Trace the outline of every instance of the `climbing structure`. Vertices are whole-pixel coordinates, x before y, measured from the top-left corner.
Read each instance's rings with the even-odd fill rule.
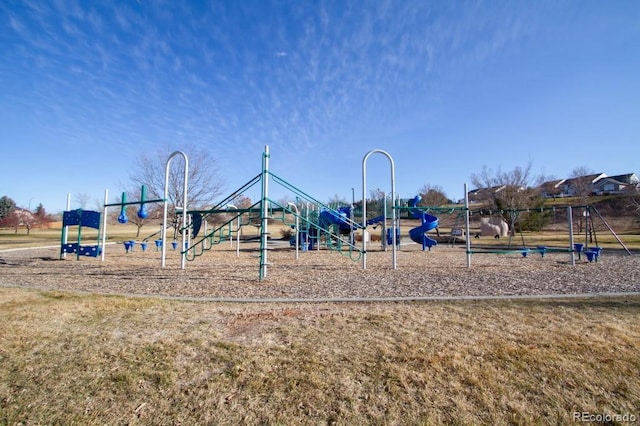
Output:
[[[91,245],[82,245],[82,228],[86,227],[98,230],[100,229],[100,222],[101,217],[100,212],[79,209],[63,212],[63,223],[61,239],[61,250],[60,255],[61,260],[67,254],[76,253],[78,259],[82,256],[96,257],[100,254],[99,244]],[[77,226],[77,240],[73,243],[68,243],[69,229],[70,226]]]
[[[353,260],[359,260],[364,251],[356,246],[352,232],[345,234],[347,229],[352,231],[359,228],[359,224],[353,221],[345,211],[333,209],[314,198],[273,173],[269,169],[269,150],[267,145],[262,158],[262,172],[257,175],[211,208],[204,210],[190,210],[186,213],[191,215],[194,223],[206,223],[207,218],[224,212],[227,219],[221,224],[200,234],[201,226],[194,227],[192,233],[192,243],[183,252],[188,260],[193,260],[200,256],[217,244],[234,237],[233,224],[236,224],[235,233],[243,226],[250,224],[258,227],[260,243],[259,254],[259,276],[261,280],[267,277],[268,253],[269,221],[278,220],[289,226],[296,224],[307,233],[304,238],[310,238],[317,244],[323,241],[326,247],[349,257]],[[228,207],[241,195],[260,184],[261,199],[247,208]],[[296,198],[296,203],[289,203],[285,206],[269,198],[269,184],[275,184],[291,192]],[[295,218],[293,223],[290,218]]]

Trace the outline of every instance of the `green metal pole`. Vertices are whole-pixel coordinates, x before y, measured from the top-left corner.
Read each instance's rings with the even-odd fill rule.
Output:
[[[67,226],[63,226],[62,229],[61,240],[61,244],[60,259],[63,259],[65,256],[66,252],[64,251],[64,247],[67,241]]]
[[[82,209],[78,209],[78,214],[80,217],[78,225],[77,249],[76,252],[78,261],[80,258],[81,236],[82,226]]]
[[[267,272],[268,252],[267,247],[268,239],[268,181],[269,177],[268,173],[269,157],[269,146],[265,146],[265,150],[263,154],[262,163],[262,175],[261,198],[261,217],[260,246],[260,264],[259,279],[261,280],[267,277]]]

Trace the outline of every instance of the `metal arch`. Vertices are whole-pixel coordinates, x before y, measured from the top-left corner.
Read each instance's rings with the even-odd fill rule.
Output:
[[[366,231],[367,222],[366,209],[366,163],[371,154],[378,153],[382,154],[389,159],[391,171],[391,197],[392,203],[395,203],[396,192],[395,189],[395,167],[393,157],[387,152],[380,149],[375,149],[370,151],[363,157],[362,166],[362,188],[363,230],[362,243],[363,257],[363,269],[366,269],[366,239],[364,234]],[[396,220],[396,210],[394,205],[392,209],[392,225],[391,229],[392,239],[392,265],[393,269],[397,269]]]
[[[184,170],[183,195],[182,233],[181,258],[181,269],[185,269],[186,251],[185,253],[187,218],[187,204],[188,174],[188,157],[183,151],[175,151],[168,158],[165,169],[164,203],[162,242],[162,267],[165,267],[166,251],[166,239],[168,204],[168,193],[169,171],[171,162],[174,156],[180,155],[184,158],[185,164]]]

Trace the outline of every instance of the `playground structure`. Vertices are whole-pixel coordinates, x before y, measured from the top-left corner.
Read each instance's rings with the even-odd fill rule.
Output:
[[[481,218],[481,230],[480,235],[485,236],[491,236],[495,238],[501,238],[508,237],[508,232],[509,228],[507,223],[502,217],[494,218],[489,217]]]
[[[399,221],[404,211],[410,219],[420,219],[420,225],[409,230],[409,240],[421,245],[423,251],[432,249],[439,242],[426,234],[434,229],[439,232],[440,220],[436,214],[455,213],[455,224],[451,228],[449,241],[452,245],[459,239],[466,242],[467,267],[471,267],[471,255],[476,254],[497,254],[520,253],[524,257],[531,253],[565,252],[569,254],[571,264],[575,266],[575,254],[585,253],[589,261],[597,261],[600,251],[598,246],[589,247],[589,243],[574,243],[572,207],[553,207],[553,211],[567,210],[568,242],[564,247],[537,245],[531,248],[525,241],[522,233],[522,248],[512,248],[513,234],[509,234],[508,248],[472,247],[471,217],[482,216],[483,210],[472,211],[469,206],[465,184],[465,206],[445,207],[418,206],[419,196],[401,206],[395,192],[395,167],[392,157],[383,150],[372,150],[364,156],[362,164],[362,203],[359,210],[353,205],[328,206],[302,191],[269,170],[270,147],[266,146],[262,156],[262,171],[257,175],[211,208],[203,209],[188,209],[187,198],[188,159],[184,153],[176,151],[168,159],[165,170],[165,193],[162,199],[146,200],[146,187],[142,187],[140,201],[128,202],[124,192],[119,203],[107,203],[108,191],[105,191],[105,201],[101,227],[99,212],[65,211],[61,253],[62,258],[66,252],[95,257],[100,253],[104,261],[108,207],[121,207],[118,223],[127,223],[125,207],[139,204],[138,216],[142,218],[148,215],[146,208],[147,203],[165,203],[160,240],[156,240],[156,249],[162,248],[161,266],[165,267],[167,241],[168,175],[171,162],[176,155],[183,155],[185,162],[185,169],[182,206],[174,206],[183,223],[176,231],[182,233],[182,244],[172,242],[174,250],[180,247],[181,269],[185,269],[185,261],[192,261],[224,241],[236,242],[236,254],[239,255],[240,239],[243,227],[250,225],[258,228],[259,252],[259,280],[266,278],[268,271],[269,222],[280,221],[296,232],[291,241],[298,259],[300,249],[306,251],[319,250],[321,246],[345,256],[354,261],[362,260],[363,270],[367,267],[367,244],[369,240],[368,226],[382,225],[382,244],[384,251],[391,245],[392,255],[392,268],[397,270],[397,253],[401,239]],[[390,208],[385,198],[382,210],[369,215],[367,211],[366,162],[370,156],[378,153],[386,156],[390,162],[391,176]],[[503,238],[508,227],[500,211],[500,217],[480,217],[480,227],[485,227],[490,235]],[[278,203],[269,197],[270,184],[278,185],[295,195],[295,202]],[[84,246],[80,243],[82,225],[101,230],[98,245]],[[249,206],[235,206],[237,199],[251,188],[260,186],[260,199]],[[592,207],[586,206],[584,215],[593,221],[592,211],[600,218],[622,246],[630,253],[601,215]],[[67,243],[67,226],[78,225],[78,243]],[[511,210],[511,217],[515,218],[521,211]],[[220,218],[224,214],[223,220],[210,221],[213,218]],[[125,244],[126,251],[133,247],[131,240],[129,247]],[[387,217],[387,210],[391,210],[391,218]],[[358,236],[363,244],[357,246]],[[464,220],[464,228],[458,222]],[[512,218],[511,229],[515,226]]]
[[[295,232],[293,243],[296,249],[296,256],[301,245],[304,252],[320,248],[322,244],[327,249],[346,256],[355,261],[362,259],[363,268],[366,269],[367,245],[369,238],[367,227],[382,224],[383,246],[386,250],[385,238],[385,230],[388,237],[387,243],[391,246],[392,256],[392,269],[398,268],[396,255],[399,244],[399,226],[396,206],[391,207],[391,225],[387,227],[386,203],[381,216],[377,211],[371,218],[367,213],[366,161],[372,155],[378,153],[388,157],[391,168],[391,189],[390,198],[395,204],[395,173],[393,159],[387,152],[380,150],[372,150],[364,156],[362,165],[363,179],[361,214],[361,221],[356,221],[355,206],[337,206],[333,208],[320,202],[269,170],[269,147],[266,146],[262,158],[262,171],[252,179],[210,209],[202,210],[190,210],[186,212],[199,223],[207,223],[210,217],[224,213],[227,219],[198,238],[200,227],[193,228],[193,239],[185,251],[188,260],[193,260],[216,245],[233,238],[232,224],[236,223],[236,235],[240,234],[242,226],[250,224],[259,224],[259,276],[261,280],[267,277],[268,265],[268,250],[269,222],[277,220],[293,228]],[[431,247],[437,243],[424,234],[437,226],[437,218],[415,209],[414,216],[422,219],[422,225],[411,230],[410,238],[426,247]],[[230,210],[226,207],[232,204],[239,196],[259,183],[261,189],[260,200],[247,207]],[[296,202],[282,205],[269,197],[270,184],[279,185],[296,196]],[[360,233],[362,245],[358,248],[356,233]]]
[[[583,252],[589,262],[598,261],[602,249],[598,244],[596,232],[596,227],[593,217],[597,216],[605,227],[627,254],[632,254],[594,205],[574,206],[558,206],[490,211],[482,209],[475,211],[469,210],[468,192],[465,184],[465,220],[468,238],[466,240],[467,264],[470,268],[472,254],[505,254],[520,253],[524,259],[531,253],[538,253],[543,257],[548,253],[568,253],[570,265],[575,266],[575,255],[580,260]],[[505,231],[509,230],[507,247],[471,248],[470,215],[480,216],[480,226],[481,230],[487,229],[489,235],[495,234],[494,238],[498,239],[505,236]],[[520,230],[516,232],[516,221],[522,218],[524,214],[531,221],[538,222],[542,241],[538,241],[533,245],[526,240],[520,224]],[[564,246],[548,245],[544,242],[544,222],[549,222],[554,228],[563,230],[566,234],[567,238]],[[576,210],[578,212],[579,222],[584,224],[584,242],[576,242],[576,235],[574,231],[575,215]],[[521,240],[521,248],[513,247],[517,232]],[[556,213],[564,214],[565,219],[557,220]],[[504,218],[505,214],[511,219],[510,228]],[[561,226],[564,221],[565,226]]]
[[[169,170],[173,158],[180,155],[184,160],[182,217],[183,221],[181,229],[182,237],[182,247],[187,247],[187,216],[184,212],[187,206],[188,170],[188,157],[182,151],[175,151],[168,158],[165,168],[164,198],[160,199],[146,200],[146,188],[143,184],[141,191],[141,200],[132,202],[127,201],[126,193],[122,193],[121,202],[113,203],[108,203],[108,190],[105,190],[105,194],[102,217],[102,223],[100,219],[100,213],[95,211],[70,210],[70,194],[67,198],[67,209],[63,214],[63,221],[61,241],[61,260],[68,253],[77,253],[77,260],[82,255],[94,257],[101,255],[101,261],[105,260],[107,232],[108,207],[120,206],[121,210],[117,220],[123,224],[128,222],[126,211],[127,206],[139,205],[137,216],[144,219],[148,216],[147,203],[164,203],[161,244],[162,248],[161,266],[165,267],[166,251],[166,238],[168,207]],[[99,238],[97,245],[81,245],[82,226],[93,228],[99,230]],[[76,243],[68,243],[68,227],[78,225],[78,235]],[[129,241],[124,244],[127,252],[132,248],[134,242]],[[185,269],[185,255],[181,252],[181,268]]]
[[[76,210],[68,210],[63,212],[63,222],[61,238],[61,242],[60,259],[64,258],[67,254],[71,254],[75,253],[78,260],[82,256],[97,257],[100,253],[100,244],[82,245],[82,231],[83,227],[95,229],[100,229],[100,212],[90,211],[80,209]],[[68,243],[69,229],[70,226],[77,226],[77,240],[73,243]]]
[[[426,235],[427,232],[438,227],[439,219],[435,216],[416,208],[417,205],[420,200],[420,196],[416,196],[411,202],[409,206],[412,217],[417,218],[421,220],[421,226],[411,229],[409,233],[411,240],[422,245],[423,251],[427,248],[431,249],[431,247],[437,244],[437,241],[431,238]]]
[[[233,223],[237,224],[235,232],[238,236],[243,226],[250,225],[257,226],[259,237],[259,276],[261,280],[267,277],[268,269],[268,251],[269,223],[276,220],[296,229],[295,244],[297,252],[301,243],[304,250],[319,248],[322,243],[326,248],[347,256],[353,260],[358,259],[365,254],[355,243],[354,233],[360,226],[352,219],[350,210],[344,208],[336,210],[322,203],[273,173],[269,169],[269,147],[267,146],[262,156],[262,171],[242,186],[211,208],[203,210],[190,210],[186,213],[198,222],[206,224],[211,217],[224,213],[227,218],[211,230],[205,229],[204,235],[200,236],[200,229],[193,228],[192,240],[184,252],[188,260],[193,260],[219,244],[234,237]],[[289,202],[283,205],[269,198],[270,184],[277,184],[296,195],[296,203]],[[252,205],[242,208],[236,206],[232,209],[226,207],[234,204],[239,196],[260,184],[260,199]]]
[[[372,150],[364,156],[362,165],[363,181],[361,213],[357,216],[355,206],[340,206],[331,208],[306,194],[269,170],[269,153],[267,145],[263,154],[263,168],[261,173],[210,210],[188,212],[199,215],[209,215],[229,212],[223,207],[248,188],[261,182],[261,200],[244,209],[235,209],[230,219],[204,236],[189,247],[190,261],[214,246],[231,237],[231,225],[234,220],[239,223],[259,222],[260,250],[260,279],[267,277],[268,257],[267,241],[269,220],[278,220],[296,230],[292,245],[296,247],[296,257],[300,246],[305,250],[319,249],[322,244],[328,249],[347,255],[353,260],[362,259],[363,269],[366,269],[368,235],[367,226],[383,224],[383,242],[386,228],[387,242],[392,248],[392,268],[397,269],[397,248],[399,244],[399,224],[400,212],[407,209],[412,218],[420,219],[421,225],[409,231],[410,240],[421,245],[423,250],[430,249],[438,243],[434,240],[426,233],[439,227],[439,217],[430,213],[445,212],[457,214],[456,220],[464,218],[464,228],[456,226],[451,231],[451,241],[464,236],[467,247],[467,266],[471,267],[471,254],[488,254],[523,253],[523,258],[530,252],[537,252],[543,255],[548,252],[566,252],[570,254],[571,263],[575,265],[574,255],[585,250],[587,257],[597,260],[599,252],[597,246],[589,249],[587,244],[573,243],[573,227],[568,230],[569,242],[566,247],[527,246],[523,238],[523,247],[518,249],[511,248],[511,237],[507,249],[471,249],[471,233],[469,217],[479,212],[472,212],[467,204],[459,207],[417,207],[419,197],[414,198],[407,206],[399,207],[395,194],[394,162],[391,156],[383,150]],[[368,217],[367,210],[366,163],[368,158],[377,152],[389,158],[391,173],[391,226],[387,228],[386,203],[381,216]],[[296,194],[296,202],[281,205],[269,198],[269,183],[280,185]],[[356,245],[355,232],[360,232],[362,243],[361,249]],[[504,224],[500,228],[501,236],[505,233]]]

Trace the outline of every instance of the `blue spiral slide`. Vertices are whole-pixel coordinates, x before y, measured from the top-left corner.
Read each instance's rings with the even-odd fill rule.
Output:
[[[415,208],[410,210],[412,217],[421,219],[422,226],[414,228],[409,231],[409,235],[412,241],[422,245],[422,250],[430,249],[432,246],[437,245],[437,241],[431,238],[426,236],[426,232],[434,229],[438,227],[439,221],[437,217]],[[420,196],[417,196],[409,202],[409,207],[414,207],[417,205],[421,198]]]

